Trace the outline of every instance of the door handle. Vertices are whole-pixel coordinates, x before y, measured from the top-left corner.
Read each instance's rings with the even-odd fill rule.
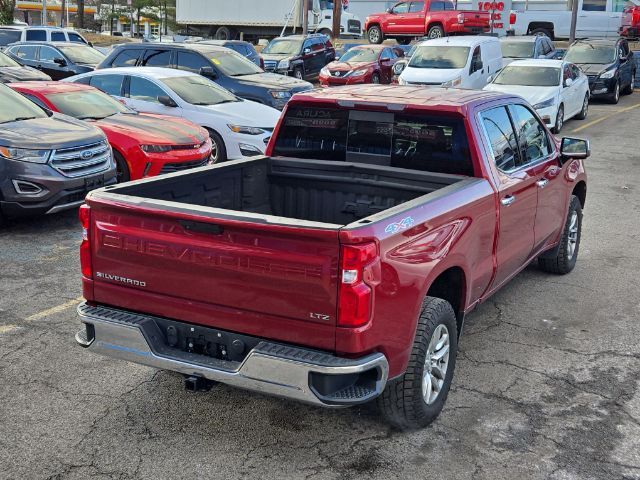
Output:
[[[516,198],[515,196],[511,195],[507,195],[501,199],[501,204],[504,206],[509,206],[515,202]]]
[[[549,182],[549,180],[545,178],[538,180],[536,183],[539,188],[544,188]]]

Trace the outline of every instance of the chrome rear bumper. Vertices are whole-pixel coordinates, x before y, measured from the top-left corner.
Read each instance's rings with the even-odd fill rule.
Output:
[[[366,402],[378,396],[384,389],[388,376],[388,364],[385,356],[378,352],[356,359],[341,358],[322,352],[261,340],[241,362],[233,362],[168,348],[164,343],[163,333],[158,329],[153,316],[139,314],[123,310],[81,303],[78,307],[78,314],[86,327],[75,335],[77,343],[93,352],[160,369],[169,370],[192,376],[198,376],[246,389],[328,407],[345,406]]]

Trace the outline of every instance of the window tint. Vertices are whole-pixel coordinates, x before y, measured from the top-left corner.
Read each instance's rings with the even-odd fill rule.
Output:
[[[24,45],[15,50],[15,55],[19,58],[25,60],[36,60],[37,46],[31,45]]]
[[[12,43],[20,41],[21,37],[21,31],[17,30],[9,29],[0,29],[0,46],[5,46]]]
[[[395,56],[393,52],[389,48],[385,48],[382,53],[380,58],[382,59],[380,60],[386,60],[393,59]]]
[[[521,153],[523,157],[523,165],[534,163],[548,156],[551,152],[550,143],[544,127],[530,110],[522,105],[512,105],[510,107],[517,135]]]
[[[159,103],[158,98],[159,97],[167,94],[160,87],[148,80],[133,76],[130,79],[129,96],[131,99],[149,102]]]
[[[432,1],[430,4],[429,11],[440,11],[444,10],[444,5],[442,1]]]
[[[411,2],[410,8],[409,9],[409,13],[419,13],[423,11],[424,9],[424,1],[420,1],[418,2]]]
[[[68,33],[69,41],[72,42],[87,44],[86,43],[85,41],[79,34],[70,32]]]
[[[312,41],[310,40],[306,40],[303,44],[303,52],[306,49],[312,49]]]
[[[63,32],[53,31],[55,32],[51,32],[51,41],[67,41],[64,32]]]
[[[35,96],[31,94],[26,93],[22,93],[22,95],[40,107],[44,109],[49,109],[44,103],[42,100]]]
[[[122,85],[124,77],[123,75],[111,74],[106,75],[98,75],[91,77],[91,86],[95,87],[106,93],[110,95],[118,96],[122,96]]]
[[[62,58],[62,55],[58,51],[51,47],[45,46],[40,46],[39,59],[44,62],[54,63],[54,59],[58,58]]]
[[[171,66],[171,50],[146,50],[143,56],[141,63],[142,66],[169,67]]]
[[[325,47],[325,43],[323,39],[321,38],[314,38],[312,44],[312,50],[315,51],[320,51],[324,49]]]
[[[606,11],[606,6],[607,0],[583,0],[582,9],[584,11]]]
[[[446,1],[443,1],[444,10],[450,11],[451,10],[455,10],[456,8],[456,7],[453,2],[449,0],[444,0]]]
[[[563,84],[564,86],[564,82],[568,79],[572,79],[572,75],[571,70],[568,64],[565,64],[563,68]]]
[[[408,2],[404,2],[398,4],[393,7],[392,12],[398,14],[400,14],[407,13],[409,9],[410,3]]]
[[[471,74],[477,71],[482,69],[483,65],[482,64],[481,52],[481,48],[482,47],[478,46],[474,49],[471,62],[470,72]]]
[[[570,66],[573,80],[577,80],[580,76],[580,69],[575,65],[571,64]]]
[[[44,30],[27,30],[26,35],[26,40],[29,41],[46,41],[47,39],[46,31]]]
[[[516,139],[511,122],[505,107],[499,107],[486,111],[481,114],[482,119],[489,141],[496,166],[503,171],[508,171],[516,169],[520,163]]]
[[[202,67],[210,67],[211,65],[201,56],[195,53],[179,51],[177,58],[178,58],[177,63],[179,69],[190,71],[195,73],[199,73]]]
[[[139,49],[125,49],[116,56],[112,63],[111,67],[124,67],[135,66],[138,58],[140,56],[141,50]]]

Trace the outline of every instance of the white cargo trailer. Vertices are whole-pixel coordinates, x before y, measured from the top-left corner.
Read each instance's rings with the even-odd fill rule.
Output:
[[[303,15],[302,0],[176,0],[176,19],[177,23],[199,34],[223,40],[240,38],[251,39],[277,36],[283,33],[301,33]],[[321,0],[309,0],[309,33],[322,33],[332,36],[333,20],[333,2]],[[362,35],[362,25],[360,19],[347,11],[343,11],[341,17],[341,29],[340,36],[358,38]]]

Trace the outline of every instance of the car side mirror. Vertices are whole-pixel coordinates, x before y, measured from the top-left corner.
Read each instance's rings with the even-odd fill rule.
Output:
[[[495,76],[492,75],[488,76],[487,81],[487,83],[491,83],[493,81],[494,77]]]
[[[167,107],[174,108],[178,106],[176,102],[170,97],[166,95],[157,96],[158,102]]]
[[[306,55],[311,53],[311,49],[309,48],[304,48],[303,53],[304,54]]]
[[[212,67],[201,67],[199,71],[199,74],[203,76],[211,79],[215,79],[217,78],[217,74],[216,73]]]
[[[393,67],[393,72],[395,75],[399,75],[403,72],[407,65],[406,62],[400,61],[401,62],[396,62]]]
[[[588,140],[568,137],[564,137],[561,142],[560,155],[563,163],[568,160],[581,159],[587,159],[591,154],[590,144]]]
[[[54,58],[53,62],[58,65],[62,67],[66,66],[67,64],[66,60],[64,58],[58,57],[59,58]]]
[[[89,42],[91,41],[87,42],[88,46],[93,47],[93,45],[94,47],[93,42]]]
[[[567,78],[564,82],[564,87],[569,87],[573,84],[573,80],[571,78]]]

